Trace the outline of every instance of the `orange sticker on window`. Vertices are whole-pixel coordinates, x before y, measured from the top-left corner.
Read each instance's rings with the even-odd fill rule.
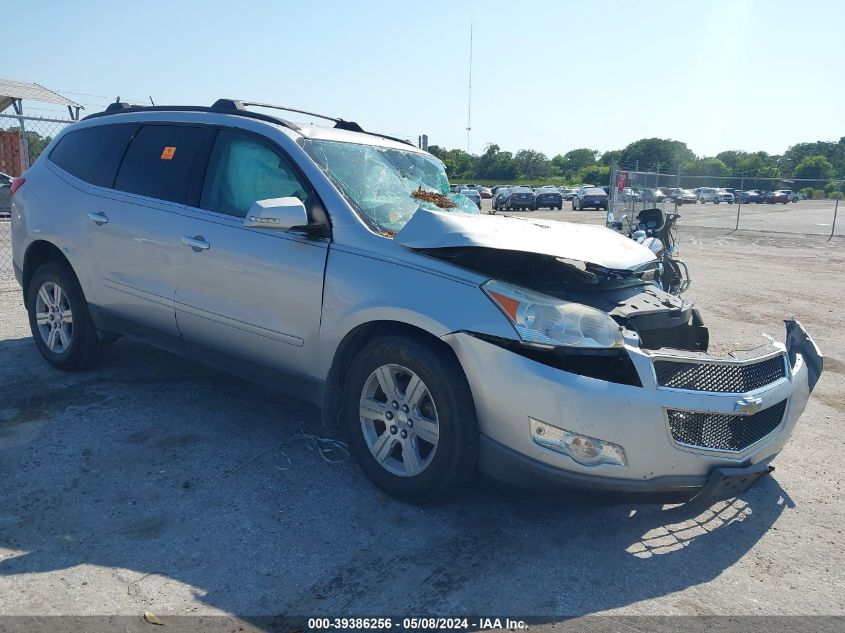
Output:
[[[161,157],[162,160],[170,160],[175,156],[176,146],[166,146],[163,150]]]

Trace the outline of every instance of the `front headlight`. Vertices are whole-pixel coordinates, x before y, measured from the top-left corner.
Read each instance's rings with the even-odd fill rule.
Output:
[[[521,340],[534,343],[584,348],[607,348],[620,347],[624,344],[620,326],[606,313],[591,307],[555,298],[495,280],[490,280],[481,286],[485,293],[500,308],[513,324]]]

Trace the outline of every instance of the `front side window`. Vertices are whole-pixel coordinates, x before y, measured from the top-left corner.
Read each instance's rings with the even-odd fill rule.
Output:
[[[308,207],[308,191],[290,164],[266,144],[248,135],[221,129],[216,139],[211,153],[200,202],[202,208],[238,217],[243,219],[255,201],[285,197],[297,197]]]
[[[429,154],[384,147],[341,142],[306,139],[301,142],[304,149],[340,191],[351,205],[368,224],[378,231],[390,234],[401,230],[419,208],[453,212],[478,214],[479,210],[475,203],[460,193],[451,193],[443,163]]]
[[[136,128],[136,124],[116,124],[85,128],[65,134],[50,153],[49,160],[65,171],[91,184],[103,187],[112,187],[119,164],[132,134]]]
[[[122,191],[183,204],[190,204],[189,194],[199,159],[209,128],[193,126],[162,125],[146,125],[140,129],[127,150],[116,179],[115,188]]]

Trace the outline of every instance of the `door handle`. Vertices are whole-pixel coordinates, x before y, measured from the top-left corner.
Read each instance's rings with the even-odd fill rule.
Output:
[[[93,213],[87,213],[87,217],[96,224],[100,226],[109,222],[109,218],[105,214],[101,212]]]
[[[204,240],[204,238],[200,235],[192,237],[184,236],[181,239],[182,244],[189,246],[196,252],[199,252],[210,249],[210,244]]]

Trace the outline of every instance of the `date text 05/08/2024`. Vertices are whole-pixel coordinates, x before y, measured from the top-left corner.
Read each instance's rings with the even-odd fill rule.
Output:
[[[526,622],[518,619],[491,617],[470,618],[466,617],[406,617],[401,619],[388,617],[371,617],[329,618],[308,618],[308,630],[329,630],[336,629],[359,630],[430,630],[434,629],[451,630],[488,630],[497,629],[520,630],[528,628]]]

